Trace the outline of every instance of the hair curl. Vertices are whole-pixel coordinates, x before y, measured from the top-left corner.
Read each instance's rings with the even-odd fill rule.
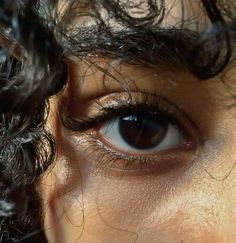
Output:
[[[202,80],[211,78],[222,72],[232,59],[236,27],[236,4],[232,1],[201,0],[202,9],[212,24],[204,31],[195,31],[187,29],[184,22],[179,26],[164,29],[161,25],[166,14],[164,0],[145,0],[137,5],[135,0],[126,1],[118,0],[94,0],[68,1],[61,7],[61,1],[51,0],[3,0],[0,4],[0,31],[1,35],[0,66],[0,209],[0,242],[46,242],[41,224],[42,219],[40,199],[35,190],[38,178],[53,162],[56,148],[53,138],[45,128],[48,111],[47,101],[51,96],[59,93],[62,89],[66,82],[67,70],[65,62],[66,57],[72,55],[82,58],[95,55],[106,56],[113,58],[122,58],[125,62],[140,63],[149,65],[175,63],[183,66],[197,77]],[[144,12],[137,16],[131,9],[141,8]],[[80,24],[74,22],[75,18],[81,19]]]

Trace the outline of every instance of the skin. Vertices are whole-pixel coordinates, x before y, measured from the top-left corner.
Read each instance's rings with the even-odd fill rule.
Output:
[[[51,100],[51,109],[48,121],[48,127],[55,137],[58,151],[54,164],[41,179],[38,190],[42,196],[44,214],[43,223],[49,243],[85,242],[105,243],[136,242],[140,243],[169,242],[236,242],[236,212],[235,208],[236,200],[236,172],[235,168],[236,156],[236,144],[235,121],[236,111],[234,107],[227,108],[235,103],[231,97],[235,90],[235,64],[231,64],[224,72],[224,79],[227,84],[222,83],[220,75],[210,80],[204,81],[199,81],[186,70],[169,68],[151,68],[135,66],[104,58],[95,59],[96,64],[106,69],[109,64],[109,71],[116,79],[106,76],[104,81],[103,73],[92,65],[88,70],[88,65],[73,56],[67,59],[69,73],[68,84],[62,93]],[[124,87],[127,87],[134,99],[141,99],[141,93],[145,92],[149,98],[152,94],[166,98],[184,111],[183,124],[180,128],[187,131],[191,138],[191,147],[165,149],[148,155],[140,154],[129,154],[118,150],[123,156],[115,162],[107,162],[116,149],[102,140],[98,133],[99,127],[93,127],[83,132],[71,131],[63,126],[60,117],[61,112],[67,110],[71,117],[78,120],[95,115],[99,112],[99,104],[105,105],[115,103],[119,100],[127,100],[127,94]],[[149,159],[148,166],[144,168],[138,163],[138,155]],[[132,156],[136,158],[135,162],[126,169],[124,167],[125,160]]]

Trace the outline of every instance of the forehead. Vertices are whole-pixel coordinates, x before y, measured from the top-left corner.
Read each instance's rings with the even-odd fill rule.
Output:
[[[64,0],[59,0],[57,11],[59,19],[65,22],[75,29],[81,27],[90,26],[96,24],[96,18],[99,16],[105,23],[110,25],[113,28],[122,28],[122,24],[120,20],[121,15],[125,20],[134,19],[138,22],[148,22],[162,28],[168,28],[172,27],[179,28],[185,28],[193,30],[202,30],[210,22],[203,9],[202,1],[198,0],[194,1],[190,0],[137,0],[121,0],[101,1],[79,0],[72,1]],[[124,15],[119,12],[123,11]]]
[[[70,1],[60,0],[57,10],[57,20],[56,33],[58,31],[59,40],[63,47],[67,56],[78,56],[82,58],[86,56],[93,56],[108,57],[112,59],[121,58],[125,61],[127,60],[156,64],[160,64],[183,67],[187,69],[200,79],[208,79],[220,73],[226,66],[229,62],[232,55],[230,44],[231,39],[227,38],[227,31],[222,32],[223,27],[229,27],[225,25],[225,20],[229,21],[227,7],[223,6],[221,1],[200,0],[196,1],[184,0],[179,1],[175,0],[132,0],[126,1],[122,0],[78,1]]]

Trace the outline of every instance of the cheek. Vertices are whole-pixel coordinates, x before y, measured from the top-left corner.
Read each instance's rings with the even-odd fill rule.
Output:
[[[153,242],[234,242],[236,238],[235,230],[236,224],[235,216],[236,194],[236,173],[232,166],[235,156],[234,144],[236,140],[233,136],[227,141],[224,134],[230,134],[230,129],[224,128],[222,133],[218,133],[203,149],[192,167],[185,170],[178,170],[174,173],[158,176],[154,175],[138,176],[117,176],[111,175],[105,171],[103,173],[94,171],[92,162],[98,158],[92,153],[86,154],[84,149],[60,130],[57,125],[51,126],[57,139],[58,155],[53,168],[49,170],[40,183],[44,212],[44,226],[49,243],[82,242],[88,243],[97,242],[129,243],[134,241],[140,243]]]
[[[159,241],[168,242],[174,242],[184,240],[188,242],[226,242],[226,238],[235,239],[234,230],[236,226],[235,218],[231,211],[233,206],[236,202],[228,190],[223,190],[226,185],[228,189],[234,185],[233,178],[229,184],[208,178],[203,170],[196,175],[192,174],[191,178],[187,175],[176,175],[171,178],[167,176],[161,179],[154,176],[133,178],[117,178],[99,174],[89,173],[84,167],[76,169],[71,165],[78,164],[78,160],[66,153],[67,157],[63,154],[59,154],[55,167],[44,179],[42,183],[44,187],[45,219],[44,225],[49,242],[75,242],[80,238],[82,242],[94,242],[98,239],[102,242],[132,242],[137,238],[139,242],[155,242]],[[80,164],[89,163],[90,162],[81,156]]]

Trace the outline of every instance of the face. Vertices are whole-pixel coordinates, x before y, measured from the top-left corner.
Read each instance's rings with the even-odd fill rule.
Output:
[[[221,75],[205,81],[200,81],[187,70],[166,66],[135,65],[119,59],[110,59],[105,57],[87,58],[83,60],[73,56],[66,59],[69,72],[67,85],[61,94],[51,99],[48,126],[56,139],[57,147],[57,155],[53,165],[42,178],[38,189],[42,197],[44,213],[44,227],[49,243],[82,242],[128,242],[152,243],[157,242],[234,242],[236,238],[235,228],[236,224],[236,172],[234,168],[236,161],[236,125],[235,121],[236,113],[232,96],[236,90],[235,84],[236,70],[233,63],[224,72],[224,82]],[[180,4],[169,1],[166,6],[170,11],[163,21],[163,27],[176,25],[182,17]],[[198,5],[191,4],[186,1],[186,19],[198,14],[201,27],[206,26],[208,22]],[[190,22],[189,29],[193,28]]]

